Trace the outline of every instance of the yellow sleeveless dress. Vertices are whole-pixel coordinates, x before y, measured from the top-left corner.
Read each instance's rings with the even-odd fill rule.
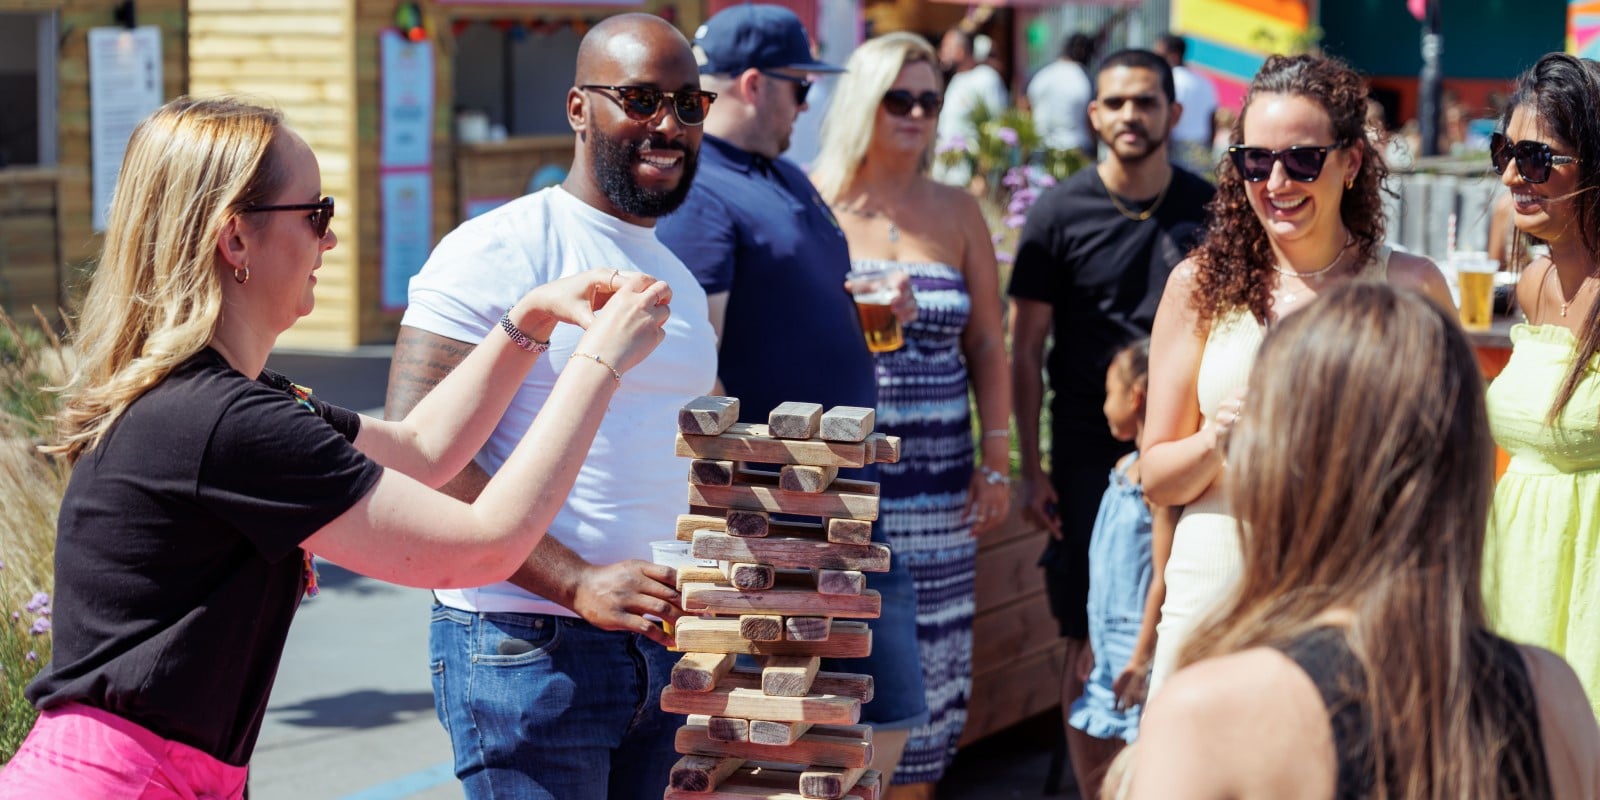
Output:
[[[1506,638],[1545,647],[1564,657],[1577,672],[1596,714],[1600,717],[1600,362],[1593,363],[1553,427],[1544,421],[1574,355],[1577,338],[1560,325],[1517,325],[1510,330],[1513,350],[1508,364],[1487,390],[1488,415],[1495,440],[1512,458],[1496,488],[1485,553],[1485,595],[1492,628]]]
[[[1149,693],[1151,698],[1176,668],[1178,655],[1193,629],[1237,584],[1242,575],[1242,555],[1237,521],[1227,499],[1225,472],[1198,498],[1186,506],[1176,526],[1172,548],[1165,572],[1166,594],[1157,631],[1157,643],[1150,676]],[[1217,317],[1207,338],[1197,376],[1196,391],[1203,426],[1214,416],[1220,403],[1246,384],[1267,329],[1246,309],[1233,309]],[[1354,280],[1386,281],[1390,249],[1385,246]]]

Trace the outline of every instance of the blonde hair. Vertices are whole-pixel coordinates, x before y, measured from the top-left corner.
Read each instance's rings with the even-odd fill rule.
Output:
[[[168,103],[138,125],[130,138],[109,210],[104,249],[75,326],[79,365],[65,389],[63,406],[57,417],[59,443],[47,449],[72,461],[95,447],[132,401],[165,378],[174,367],[209,344],[222,311],[222,264],[217,253],[220,230],[244,206],[267,202],[286,178],[270,156],[272,141],[284,123],[278,111],[231,98],[197,99],[183,96]]]
[[[911,33],[897,32],[873,38],[856,49],[846,64],[846,72],[840,76],[821,126],[820,153],[813,166],[812,178],[824,200],[834,202],[846,188],[864,159],[874,133],[877,113],[884,96],[906,65],[916,63],[929,63],[939,81],[936,53],[924,38]],[[922,167],[925,171],[932,163],[932,142],[922,157]]]
[[[1503,691],[1480,588],[1484,535],[1493,482],[1493,448],[1486,417],[1483,380],[1473,351],[1453,318],[1417,293],[1363,281],[1338,287],[1275,327],[1263,346],[1250,378],[1247,410],[1229,443],[1231,501],[1243,535],[1244,574],[1236,593],[1193,635],[1180,660],[1185,663],[1254,647],[1283,645],[1326,623],[1326,611],[1347,608],[1352,618],[1342,635],[1365,675],[1362,703],[1370,716],[1377,798],[1456,798],[1501,796],[1502,768],[1520,796],[1535,796],[1546,776],[1517,774],[1517,759],[1500,760],[1508,742],[1530,735]]]

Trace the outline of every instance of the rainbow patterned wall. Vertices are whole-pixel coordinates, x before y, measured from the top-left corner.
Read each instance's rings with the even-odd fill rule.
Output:
[[[1567,52],[1591,59],[1600,59],[1600,0],[1569,0],[1567,38]]]
[[[1310,23],[1308,0],[1172,0],[1171,30],[1183,34],[1188,40],[1188,63],[1191,68],[1211,79],[1218,88],[1219,105],[1236,108],[1241,104],[1245,88],[1268,54],[1291,51],[1302,42]]]

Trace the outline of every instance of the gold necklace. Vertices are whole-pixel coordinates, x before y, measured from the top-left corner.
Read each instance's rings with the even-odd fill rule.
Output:
[[[1132,221],[1144,221],[1151,218],[1161,205],[1173,181],[1170,176],[1169,179],[1147,209],[1141,212],[1134,213],[1121,204],[1116,195],[1107,185],[1106,189],[1108,197],[1119,214]]]
[[[1591,273],[1585,276],[1578,287],[1570,298],[1561,301],[1559,313],[1561,317],[1565,318],[1568,314],[1568,309],[1571,303],[1576,301],[1583,291],[1586,286],[1590,285],[1591,279],[1595,277],[1595,273]],[[1557,289],[1558,287],[1558,298],[1560,293],[1560,285],[1558,276]],[[1553,265],[1550,271],[1554,271]]]
[[[894,221],[885,213],[854,208],[830,205],[831,208],[865,219],[875,219],[881,216],[888,222],[888,241],[892,243],[898,242],[900,238],[900,232]]]

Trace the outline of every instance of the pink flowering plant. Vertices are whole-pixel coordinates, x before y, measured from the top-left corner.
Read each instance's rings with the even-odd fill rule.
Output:
[[[46,326],[19,326],[0,310],[0,764],[10,759],[33,723],[35,712],[23,695],[24,689],[50,657],[55,521],[69,472],[65,463],[40,453],[37,446],[51,439],[57,396],[46,387],[63,385],[70,368],[68,351]]]

